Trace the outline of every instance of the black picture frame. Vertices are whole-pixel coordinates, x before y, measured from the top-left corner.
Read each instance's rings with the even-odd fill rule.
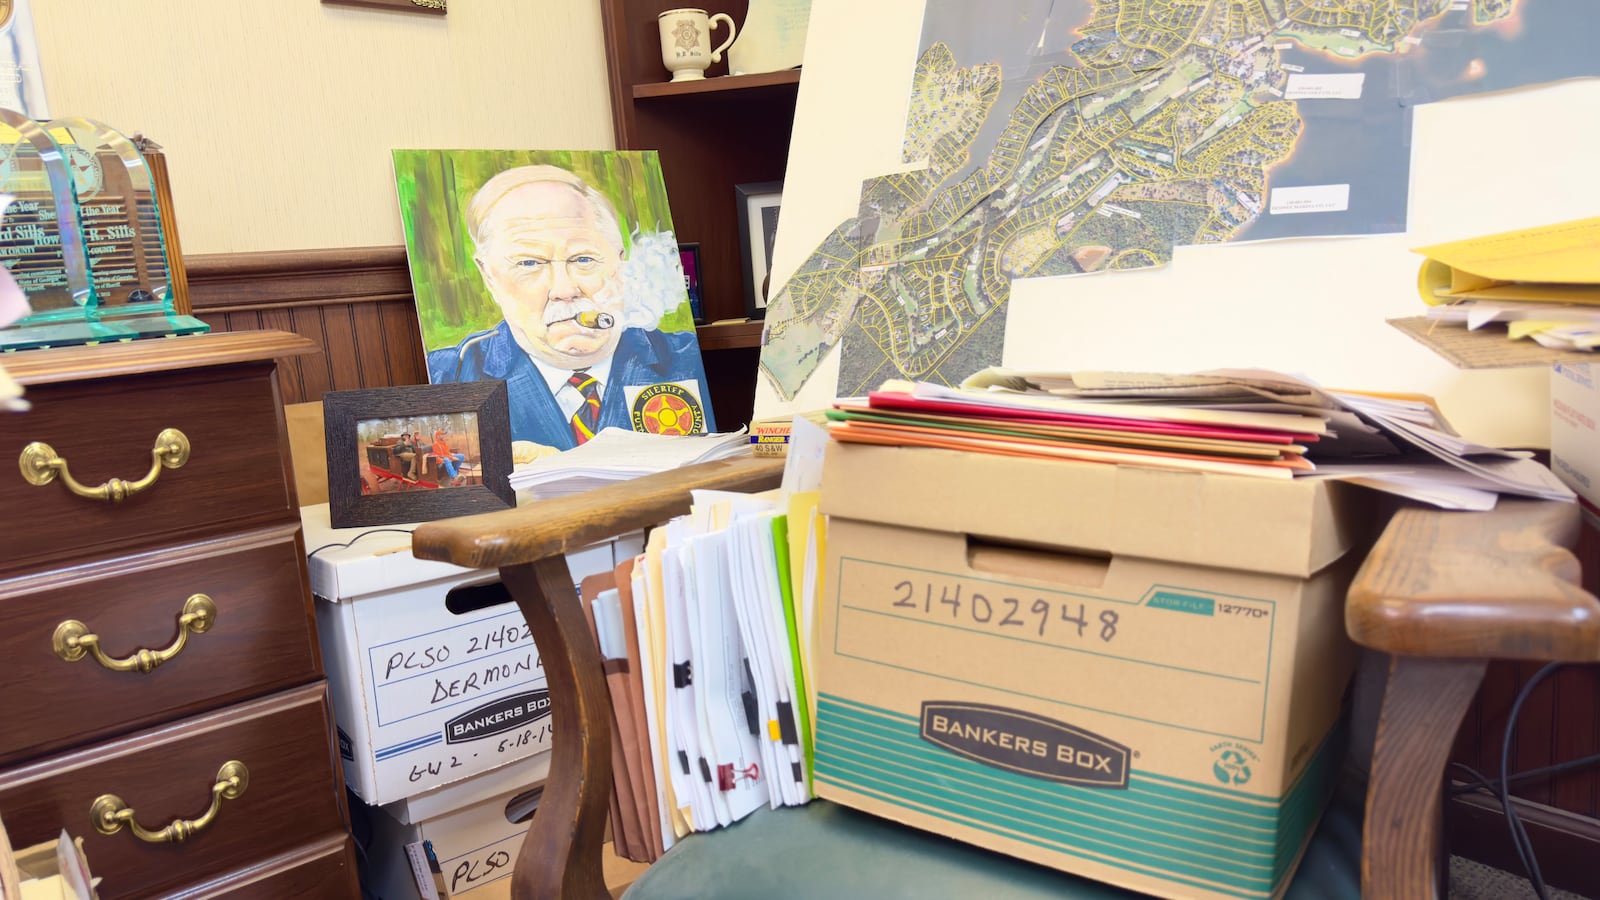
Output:
[[[735,184],[743,277],[745,292],[745,308],[747,317],[754,319],[764,318],[768,297],[768,278],[770,271],[771,253],[776,234],[778,215],[781,206],[783,181]]]
[[[420,522],[512,508],[517,504],[509,480],[512,458],[507,389],[504,380],[479,381],[324,393],[323,402],[331,526],[338,528]],[[374,456],[381,449],[377,443],[363,444],[358,435],[358,425],[376,420],[433,418],[471,413],[476,429],[479,482],[447,487],[429,479],[420,471],[410,478],[376,465]],[[373,485],[380,480],[389,491]],[[387,478],[375,474],[381,468]]]
[[[693,320],[696,324],[703,324],[705,320],[702,290],[702,272],[699,242],[680,242],[678,246],[680,255],[680,263],[684,273],[686,291],[690,303]]]

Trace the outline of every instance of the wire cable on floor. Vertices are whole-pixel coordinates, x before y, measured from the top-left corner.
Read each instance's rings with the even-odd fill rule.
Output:
[[[1513,782],[1565,772],[1600,763],[1600,753],[1557,764],[1535,768],[1513,774],[1509,772],[1511,749],[1522,707],[1537,686],[1566,664],[1550,663],[1540,668],[1519,690],[1510,709],[1502,740],[1498,779],[1493,781],[1471,767],[1455,761],[1451,765],[1469,775],[1475,783],[1453,787],[1451,795],[1482,790],[1496,797],[1501,804],[1513,845],[1536,895],[1541,900],[1550,900],[1549,891],[1527,832],[1510,798],[1510,786]]]

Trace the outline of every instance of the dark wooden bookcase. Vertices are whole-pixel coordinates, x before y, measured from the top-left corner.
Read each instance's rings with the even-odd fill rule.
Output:
[[[657,14],[682,5],[672,0],[601,0],[616,144],[619,149],[658,150],[678,241],[700,243],[702,301],[706,323],[744,316],[745,307],[734,185],[784,179],[800,71],[796,70],[728,77],[726,59],[707,70],[706,80],[672,84],[661,61]],[[702,325],[700,341],[719,429],[732,430],[750,421],[759,351],[760,322]],[[738,23],[744,22],[748,0],[729,0],[707,11],[728,13]],[[721,28],[712,35],[719,44],[727,35]]]

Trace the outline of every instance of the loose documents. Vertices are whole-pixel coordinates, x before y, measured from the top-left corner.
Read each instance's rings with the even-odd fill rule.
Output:
[[[1571,501],[1573,493],[1527,453],[1478,445],[1459,436],[1425,396],[1328,391],[1299,378],[1258,370],[1219,371],[1189,375],[1111,372],[1046,372],[987,369],[968,378],[960,387],[892,381],[863,401],[839,401],[829,413],[831,437],[844,442],[943,448],[1004,455],[1116,463],[1283,479],[1313,477],[1346,479],[1448,508],[1486,509],[1500,493]]]

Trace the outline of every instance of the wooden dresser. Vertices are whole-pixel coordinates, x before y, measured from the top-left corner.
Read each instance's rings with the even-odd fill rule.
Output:
[[[6,517],[0,542],[0,817],[19,848],[67,832],[81,837],[103,900],[139,897],[358,897],[355,861],[314,620],[275,360],[315,349],[310,341],[282,332],[235,332],[11,354],[0,361],[26,388],[31,412],[0,415],[0,507]]]

